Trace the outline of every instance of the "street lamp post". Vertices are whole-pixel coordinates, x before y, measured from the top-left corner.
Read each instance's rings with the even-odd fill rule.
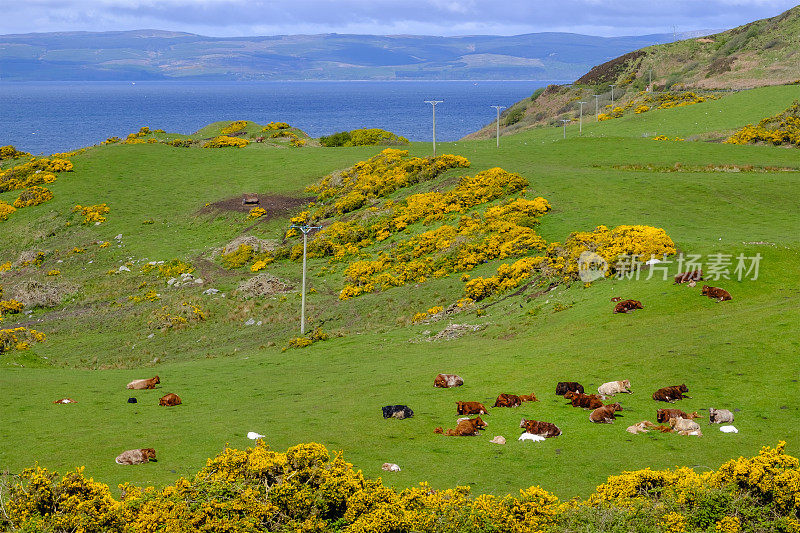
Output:
[[[307,236],[310,231],[316,229],[321,229],[321,226],[299,225],[292,225],[291,228],[298,229],[303,233],[303,259],[302,282],[301,309],[301,335],[305,334],[305,312],[306,290],[307,255]]]
[[[497,112],[496,127],[496,145],[499,149],[499,139],[500,133],[499,128],[500,110],[505,108],[507,106],[501,106],[494,105],[489,107],[495,108]]]
[[[435,124],[436,126],[435,112],[435,108],[438,103],[442,103],[444,101],[430,100],[424,102],[432,105],[433,115],[432,113],[433,121],[433,157],[436,158],[436,131]]]
[[[582,134],[582,106],[588,102],[580,101],[579,102],[580,106],[579,133]]]

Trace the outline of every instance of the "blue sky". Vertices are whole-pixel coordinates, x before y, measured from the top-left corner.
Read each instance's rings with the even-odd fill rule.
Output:
[[[758,19],[774,16],[794,6],[796,0],[685,0],[654,2],[635,0],[505,0],[498,2],[487,0],[136,0],[13,0],[5,3],[0,20],[0,34],[65,31],[111,31],[141,29],[156,29],[188,32],[211,36],[235,36],[334,33],[449,35],[487,34],[508,35],[547,31],[562,31],[606,36],[663,33],[708,29],[726,29]]]

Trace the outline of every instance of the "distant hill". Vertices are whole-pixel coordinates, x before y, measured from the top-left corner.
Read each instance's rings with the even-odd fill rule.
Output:
[[[441,37],[404,35],[388,36],[325,34],[230,38],[216,38],[184,33],[149,30],[120,32],[77,32],[0,35],[0,78],[4,81],[57,80],[143,80],[154,79],[265,80],[331,80],[354,79],[370,80],[487,79],[574,79],[595,65],[636,49],[673,41],[682,35],[664,34],[608,38],[566,33],[540,33],[512,36],[473,36]]]
[[[760,20],[725,31],[635,50],[594,67],[569,86],[551,86],[508,108],[503,115],[501,134],[538,126],[559,124],[562,119],[573,120],[579,116],[580,110],[579,102],[584,100],[583,115],[595,120],[595,102],[594,95],[598,95],[598,104],[604,107],[612,103],[612,84],[614,106],[624,106],[649,86],[654,92],[697,90],[704,91],[748,89],[757,87],[793,83],[800,80],[800,65],[797,55],[800,50],[800,5],[774,17]],[[494,124],[490,124],[468,138],[485,138],[494,135]]]

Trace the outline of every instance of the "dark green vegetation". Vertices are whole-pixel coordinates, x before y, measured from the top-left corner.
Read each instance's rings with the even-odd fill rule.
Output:
[[[2,355],[0,395],[5,401],[0,465],[14,473],[36,462],[63,471],[84,463],[87,475],[109,483],[163,484],[196,471],[227,442],[242,449],[247,431],[261,432],[274,450],[313,440],[339,450],[369,477],[378,477],[384,462],[398,463],[404,471],[383,478],[404,487],[425,480],[438,488],[470,483],[476,492],[506,493],[536,483],[562,497],[587,494],[608,476],[626,469],[683,465],[714,469],[731,457],[754,454],[761,445],[788,440],[788,452],[796,456],[800,430],[797,394],[800,303],[800,227],[795,204],[800,191],[800,155],[786,148],[650,140],[657,134],[690,139],[752,123],[786,108],[795,97],[793,86],[740,92],[720,100],[585,125],[582,139],[573,125],[563,141],[561,129],[535,129],[504,138],[498,150],[493,140],[441,144],[438,150],[468,157],[472,167],[452,170],[401,194],[451,187],[458,177],[498,166],[527,178],[529,196],[542,195],[554,206],[538,227],[545,240],[562,242],[573,231],[589,231],[598,225],[645,224],[664,228],[682,252],[762,255],[759,280],[711,282],[730,291],[734,301],[719,304],[699,295],[701,291],[659,280],[604,280],[585,288],[577,282],[532,299],[533,291],[482,301],[482,310],[457,315],[453,322],[486,325],[485,329],[448,342],[415,342],[425,330],[438,333],[448,321],[411,326],[411,316],[436,305],[447,306],[463,296],[463,284],[457,275],[339,301],[343,265],[313,259],[309,264],[309,320],[334,336],[303,350],[281,350],[297,332],[300,294],[246,300],[231,293],[250,272],[223,270],[209,253],[242,233],[279,240],[294,210],[248,221],[246,211],[223,210],[217,202],[249,192],[305,197],[304,188],[329,173],[375,155],[379,147],[278,149],[254,143],[243,149],[174,148],[160,144],[116,145],[95,148],[72,158],[76,169],[49,186],[56,198],[40,206],[21,209],[1,223],[0,264],[28,249],[51,251],[41,268],[0,273],[0,283],[7,289],[29,278],[45,281],[48,269],[59,268],[63,274],[54,282],[74,285],[61,305],[19,320],[7,316],[1,326],[28,325],[48,334],[47,341],[28,351]],[[624,427],[655,415],[654,389],[685,382],[693,398],[674,405],[688,412],[715,407],[736,410],[737,435],[725,435],[703,422],[703,438],[656,434],[629,435]],[[615,425],[591,425],[586,411],[565,406],[553,393],[557,380],[580,381],[589,390],[614,379],[631,379],[634,395],[618,397],[625,410]],[[492,402],[499,393],[536,393],[541,401],[515,409],[491,409],[485,436],[452,439],[432,433],[435,426],[455,427],[455,400]],[[197,265],[203,286],[173,289],[161,278],[138,271],[148,261],[178,259]],[[160,331],[147,324],[164,305],[177,306],[187,300],[208,309],[209,319],[183,329]],[[516,442],[520,417],[556,422],[565,434],[541,444]],[[73,205],[107,203],[112,209],[101,226],[66,225]],[[112,461],[123,449],[155,447],[160,461],[141,467],[120,467]],[[300,263],[280,260],[264,270],[298,285]],[[640,299],[646,308],[629,315],[612,315],[611,296]],[[380,406],[407,403],[416,413],[410,420],[382,420]],[[461,389],[433,389],[433,377],[440,372],[456,372],[466,380]],[[156,391],[125,391],[126,382],[159,374],[162,384]],[[135,304],[127,299],[152,288],[162,295],[160,301]],[[181,395],[183,406],[159,408],[158,398],[169,391]],[[502,261],[479,266],[472,275],[490,275]],[[430,145],[411,143],[412,155],[428,155]],[[227,293],[226,299],[200,294],[210,286]],[[488,442],[495,435],[504,435],[509,443],[499,447]],[[130,261],[131,273],[105,274]],[[54,406],[51,401],[68,396],[80,402]],[[75,246],[87,248],[84,254],[66,254]],[[11,203],[16,193],[2,193],[0,199]],[[110,240],[108,249],[91,243]],[[251,317],[263,325],[244,326]]]
[[[324,136],[320,138],[320,145],[327,147],[342,147],[363,146],[386,145],[407,145],[409,142],[407,138],[395,134],[391,132],[376,128],[369,129],[359,129],[334,133],[328,136]]]
[[[47,80],[128,80],[169,79],[328,80],[379,79],[420,80],[441,79],[572,79],[606,58],[646,46],[673,40],[672,34],[609,38],[563,33],[542,33],[513,36],[475,36],[453,37],[352,35],[291,35],[264,37],[218,38],[175,32],[140,30],[128,32],[31,34],[0,36],[0,67],[4,81]]]
[[[599,96],[600,113],[609,113],[611,104],[623,106],[632,101],[643,98],[643,92],[650,86],[657,91],[721,91],[725,92],[769,85],[791,84],[800,80],[800,68],[795,57],[798,51],[796,36],[800,27],[800,5],[774,17],[757,21],[717,34],[647,47],[627,53],[593,68],[570,85],[550,86],[543,93],[543,97],[536,93],[530,98],[516,103],[505,111],[501,120],[502,133],[509,133],[533,127],[560,124],[560,119],[577,120],[580,113],[579,101],[584,101],[583,117],[595,116],[595,95]],[[469,138],[486,138],[495,134],[494,124],[490,124]]]

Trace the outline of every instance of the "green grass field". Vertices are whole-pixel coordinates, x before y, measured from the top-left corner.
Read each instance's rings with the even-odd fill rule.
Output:
[[[0,273],[0,284],[8,288],[28,278],[42,280],[55,267],[74,288],[60,306],[24,318],[6,317],[1,327],[25,324],[45,332],[49,339],[31,350],[0,355],[1,438],[0,469],[15,472],[37,463],[62,472],[82,464],[97,481],[163,485],[196,471],[224,446],[247,447],[247,431],[261,432],[274,450],[313,440],[340,451],[365,474],[402,487],[428,480],[436,488],[468,483],[475,491],[502,494],[537,484],[562,497],[586,496],[609,475],[628,469],[683,465],[713,469],[729,458],[756,453],[760,446],[787,439],[789,453],[800,454],[799,406],[800,240],[800,156],[796,149],[650,140],[658,134],[688,138],[729,131],[785,109],[800,89],[790,85],[740,92],[712,102],[585,125],[580,139],[576,127],[537,129],[502,138],[499,150],[493,140],[438,144],[438,151],[467,156],[472,168],[447,171],[437,183],[419,184],[403,194],[453,183],[455,177],[498,166],[529,179],[528,194],[547,197],[554,209],[543,217],[539,232],[549,243],[598,225],[645,224],[664,228],[682,252],[762,255],[758,280],[712,282],[731,291],[733,301],[719,304],[700,295],[700,291],[661,280],[603,280],[587,288],[577,282],[531,300],[525,295],[489,299],[483,317],[468,311],[453,321],[486,326],[483,330],[449,342],[408,342],[427,330],[437,333],[448,321],[412,326],[413,314],[463,297],[459,274],[340,302],[342,267],[323,273],[327,260],[310,261],[309,321],[341,336],[302,350],[281,350],[298,329],[299,294],[249,301],[230,294],[251,273],[201,267],[205,285],[174,291],[153,275],[137,272],[143,262],[179,258],[195,264],[244,231],[263,238],[280,238],[288,223],[288,215],[255,223],[239,212],[202,212],[205,205],[249,191],[304,197],[303,189],[323,176],[376,154],[381,147],[288,149],[254,144],[243,149],[184,149],[155,144],[99,146],[73,158],[76,169],[49,186],[56,198],[40,206],[21,209],[1,225],[0,262],[14,261],[22,250],[45,249],[52,252],[41,268]],[[703,421],[703,438],[625,433],[626,426],[655,416],[654,389],[685,382],[692,398],[672,406],[702,413],[710,407],[736,409],[737,435],[727,435]],[[625,411],[615,425],[591,425],[586,411],[569,407],[554,393],[556,381],[579,381],[589,390],[616,379],[630,379],[635,394],[618,397]],[[450,439],[433,433],[435,426],[455,427],[455,400],[492,402],[500,392],[535,393],[542,401],[514,409],[491,409],[485,436]],[[207,321],[182,331],[154,332],[147,323],[158,308],[186,301],[201,302],[211,311]],[[556,422],[564,435],[540,444],[518,442],[520,417]],[[103,203],[112,209],[101,226],[66,225],[72,205]],[[113,459],[123,449],[155,447],[160,461],[141,467],[121,467]],[[646,308],[629,315],[612,315],[611,296],[640,299]],[[382,419],[381,405],[409,404],[416,416],[404,421]],[[706,165],[784,167],[795,171],[699,172]],[[458,389],[433,389],[433,377],[440,372],[459,373],[466,383]],[[298,283],[300,263],[284,261],[270,265],[266,271]],[[156,391],[126,391],[126,382],[159,374],[162,384]],[[152,287],[162,294],[161,301],[132,304],[127,297]],[[686,172],[620,170],[625,164],[671,167],[677,162]],[[182,396],[182,407],[158,408],[158,398],[169,391]],[[384,462],[398,463],[404,470],[390,476],[379,469]],[[502,261],[479,266],[472,275],[490,275]],[[412,155],[429,155],[428,143],[411,143]],[[135,262],[129,274],[106,275],[128,261]],[[228,298],[201,295],[208,286],[221,289]],[[501,447],[488,442],[495,435],[504,435],[509,443]],[[65,395],[78,400],[76,405],[52,405]],[[243,326],[248,317],[265,322],[262,326]],[[75,246],[87,248],[85,254],[66,254]],[[7,192],[0,199],[11,203],[17,193]],[[111,241],[110,248],[100,249],[95,241]]]

